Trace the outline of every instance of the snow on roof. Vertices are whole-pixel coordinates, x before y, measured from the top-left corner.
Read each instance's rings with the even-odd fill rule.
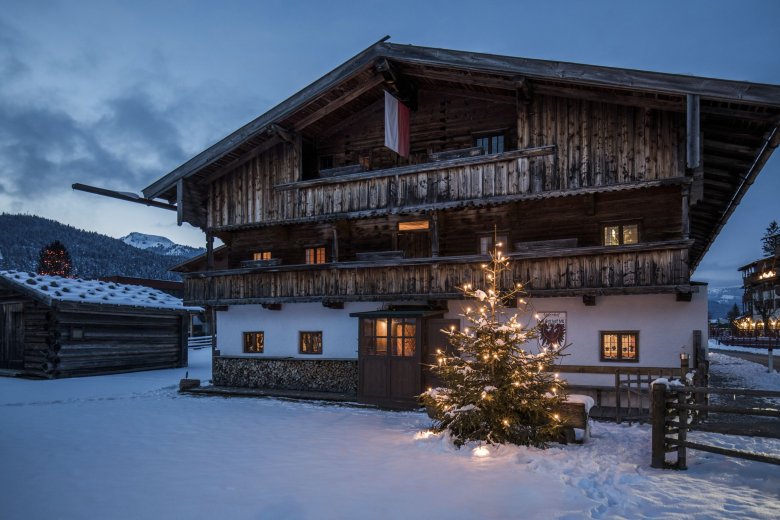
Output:
[[[58,301],[110,305],[117,305],[175,310],[184,310],[196,312],[201,311],[201,307],[187,307],[183,305],[182,300],[159,290],[143,286],[74,278],[68,278],[30,273],[19,271],[0,271],[0,277],[27,292],[32,292],[47,302]]]

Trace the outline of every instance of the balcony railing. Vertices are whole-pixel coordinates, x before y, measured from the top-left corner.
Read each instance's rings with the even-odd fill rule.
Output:
[[[343,262],[317,265],[286,265],[249,269],[241,269],[195,273],[187,276],[185,286],[185,300],[187,304],[210,305],[320,301],[347,301],[452,299],[461,297],[458,288],[465,284],[484,285],[482,265],[487,259],[483,256]],[[511,270],[502,282],[508,286],[517,282],[525,283],[532,296],[556,296],[588,294],[650,293],[680,291],[690,291],[688,256],[689,240],[618,247],[590,247],[562,252],[511,253]]]

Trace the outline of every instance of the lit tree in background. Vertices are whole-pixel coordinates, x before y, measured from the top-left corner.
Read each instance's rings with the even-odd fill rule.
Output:
[[[59,241],[55,241],[42,248],[39,254],[39,259],[37,269],[37,273],[43,275],[51,275],[65,277],[69,277],[71,273],[72,267],[71,257],[63,244]]]
[[[555,362],[561,357],[564,345],[553,345],[548,348],[538,346],[539,328],[543,322],[529,329],[519,322],[517,313],[510,314],[503,303],[517,299],[522,307],[526,306],[522,284],[511,282],[512,289],[501,290],[501,280],[510,277],[509,261],[499,250],[497,243],[491,255],[491,262],[482,266],[486,286],[484,291],[468,284],[460,289],[468,299],[474,300],[474,307],[467,307],[463,316],[470,326],[461,331],[453,329],[447,332],[454,354],[438,351],[438,365],[431,368],[442,382],[442,387],[428,390],[420,397],[435,419],[434,431],[448,431],[457,447],[469,441],[479,441],[492,444],[509,443],[542,447],[558,439],[561,425],[557,410],[565,398],[565,384],[553,371]]]

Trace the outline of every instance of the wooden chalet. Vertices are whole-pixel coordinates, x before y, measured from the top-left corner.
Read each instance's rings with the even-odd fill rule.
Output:
[[[46,276],[14,271],[0,271],[0,370],[30,377],[55,378],[187,366],[187,335],[190,313],[202,309],[182,307],[181,300],[156,289],[117,283]]]
[[[707,325],[706,286],[691,282],[691,274],[780,141],[780,90],[778,86],[402,45],[380,41],[147,187],[140,202],[177,210],[178,219],[205,230],[209,254],[179,267],[185,278],[185,303],[210,307],[216,314],[218,355],[214,360],[214,384],[355,392],[362,401],[406,405],[429,383],[423,365],[442,340],[440,328],[459,324],[462,302],[458,286],[481,283],[481,269],[497,235],[512,261],[512,279],[526,284],[537,312],[565,323],[570,380],[582,384],[610,384],[617,369],[679,367],[681,353],[692,353]],[[410,108],[410,155],[404,158],[384,146],[384,97],[386,90]],[[212,252],[214,236],[225,244],[216,263]]]

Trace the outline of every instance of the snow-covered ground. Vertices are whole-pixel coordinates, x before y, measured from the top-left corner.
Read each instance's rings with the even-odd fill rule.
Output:
[[[751,353],[767,355],[768,351],[766,348],[756,348],[750,347],[734,346],[723,343],[718,343],[717,340],[710,339],[708,343],[708,349],[714,349],[728,351]],[[776,353],[774,354],[780,356],[780,353]]]
[[[178,369],[52,381],[0,380],[0,516],[3,520],[56,518],[161,519],[436,518],[458,519],[507,518],[777,518],[780,511],[780,472],[775,466],[693,451],[688,454],[688,472],[650,469],[650,427],[594,423],[592,439],[585,445],[557,446],[545,451],[516,447],[489,448],[485,457],[471,447],[455,450],[445,439],[423,433],[430,422],[424,414],[386,412],[369,409],[265,399],[180,396],[175,388],[186,369]],[[697,434],[698,439],[765,452],[780,452],[779,441]],[[208,349],[191,352],[190,377],[209,378]]]

